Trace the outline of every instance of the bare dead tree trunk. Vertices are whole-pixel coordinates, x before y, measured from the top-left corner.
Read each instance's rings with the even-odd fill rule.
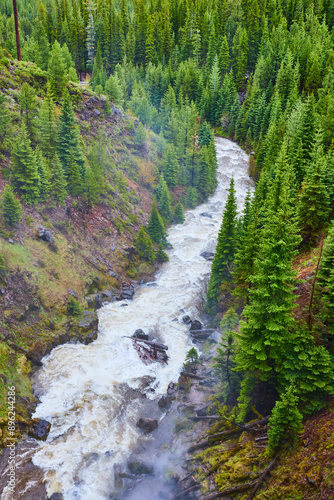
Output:
[[[20,42],[19,35],[18,16],[17,11],[17,7],[16,0],[13,0],[14,17],[15,23],[16,42],[17,50],[17,58],[19,62],[21,59]]]

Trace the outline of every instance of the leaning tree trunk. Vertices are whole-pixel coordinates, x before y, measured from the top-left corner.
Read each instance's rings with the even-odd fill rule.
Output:
[[[17,58],[19,62],[21,59],[20,43],[19,32],[18,20],[17,7],[16,0],[13,0],[14,17],[15,23],[16,42],[17,50]]]

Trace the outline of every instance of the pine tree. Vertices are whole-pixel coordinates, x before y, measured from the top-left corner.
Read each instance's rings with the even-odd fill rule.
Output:
[[[69,178],[70,172],[70,160],[72,155],[75,158],[80,168],[80,173],[83,177],[85,169],[85,162],[82,151],[80,140],[80,135],[77,124],[76,119],[71,100],[68,90],[66,88],[63,95],[63,100],[60,118],[59,121],[58,146],[58,155],[63,167],[66,177]]]
[[[303,238],[304,244],[313,244],[317,235],[325,226],[328,220],[330,207],[329,206],[330,201],[326,186],[324,183],[323,169],[324,171],[323,158],[319,158],[314,168],[314,171],[312,175],[302,186],[297,210],[298,224]]]
[[[185,204],[187,207],[192,209],[196,207],[198,199],[198,195],[197,190],[195,187],[189,187],[186,194],[185,200]]]
[[[41,152],[37,147],[36,152],[36,160],[38,173],[40,181],[39,182],[39,201],[45,201],[48,199],[50,190],[49,173],[44,159]]]
[[[146,234],[145,230],[143,226],[141,226],[134,243],[134,245],[140,257],[146,260],[152,264],[155,259],[153,242],[150,236]]]
[[[244,213],[243,223],[239,243],[238,249],[235,256],[233,276],[235,285],[234,295],[242,297],[248,301],[249,293],[252,283],[252,279],[255,269],[255,261],[258,255],[260,238],[260,232],[257,202],[254,199],[249,211]]]
[[[167,149],[165,160],[163,166],[163,170],[164,178],[169,188],[173,188],[177,185],[178,177],[178,173],[179,167],[175,149],[173,145],[169,145]]]
[[[45,97],[42,105],[39,112],[38,122],[39,136],[39,146],[42,151],[44,156],[47,160],[48,167],[56,151],[57,133],[55,110],[52,91],[50,82],[48,82],[47,87],[47,93]]]
[[[292,260],[296,252],[295,248],[299,240],[295,233],[296,229],[291,219],[291,208],[289,204],[288,175],[283,180],[279,178],[277,182],[282,183],[284,188],[280,190],[281,202],[277,204],[278,208],[275,212],[270,204],[264,226],[261,232],[258,257],[255,261],[255,269],[252,278],[254,285],[249,293],[250,304],[245,307],[243,313],[246,320],[241,323],[241,331],[239,343],[240,350],[237,356],[237,370],[254,374],[261,380],[266,380],[270,377],[275,375],[275,370],[279,370],[282,365],[287,342],[292,338],[295,322],[292,312],[294,308],[295,297],[293,293],[296,282],[296,274],[291,266]],[[272,190],[278,192],[277,188],[273,185]]]
[[[51,194],[54,199],[63,206],[67,197],[67,193],[66,188],[67,185],[63,169],[58,156],[56,153],[51,163]]]
[[[99,197],[99,186],[93,169],[89,166],[86,167],[84,182],[84,198],[86,202],[88,213],[91,209],[98,201]]]
[[[161,263],[169,261],[169,258],[167,254],[164,250],[162,245],[160,244],[158,249],[156,253],[156,261]]]
[[[302,427],[302,415],[298,409],[298,402],[299,398],[294,394],[294,389],[291,385],[276,403],[269,420],[268,441],[268,451],[270,456],[272,456],[276,453],[283,442],[289,440],[296,441],[297,436]]]
[[[165,240],[166,236],[166,233],[163,221],[159,213],[155,202],[153,202],[151,208],[150,216],[149,221],[147,228],[147,232],[150,236],[154,242],[159,243]]]
[[[327,325],[331,334],[334,334],[334,224],[332,223],[324,244],[320,270],[318,276],[320,291],[322,300],[323,314],[323,318]]]
[[[22,208],[19,200],[15,198],[12,190],[9,184],[6,184],[5,188],[2,195],[1,203],[1,207],[5,222],[7,225],[12,226],[16,225],[20,221],[22,217]]]
[[[53,45],[51,50],[50,55],[48,66],[48,73],[50,80],[51,87],[56,97],[60,98],[63,93],[64,89],[66,85],[66,68],[61,47],[59,43],[56,40]]]
[[[214,359],[215,363],[214,368],[222,383],[222,394],[227,405],[236,403],[236,397],[240,384],[240,374],[236,373],[234,369],[236,365],[235,361],[236,343],[236,338],[234,332],[239,320],[238,316],[233,308],[228,309],[220,323],[223,338],[217,349],[217,355]]]
[[[175,208],[173,216],[173,222],[177,224],[182,224],[185,220],[182,203],[178,202]]]
[[[145,129],[142,123],[140,122],[137,128],[134,141],[136,146],[141,148],[145,146],[146,142],[146,134]]]
[[[35,136],[35,130],[34,119],[36,112],[36,93],[32,87],[28,83],[24,82],[22,86],[21,90],[18,95],[18,103],[22,120],[27,130],[28,135],[30,140],[34,142]]]
[[[281,393],[288,385],[294,385],[300,401],[299,406],[304,415],[313,413],[322,409],[326,404],[327,397],[334,394],[334,363],[328,351],[322,346],[316,345],[313,335],[304,326],[294,330],[288,341],[282,346],[284,359],[277,376],[278,382],[278,388]]]
[[[75,159],[73,155],[72,155],[70,159],[69,170],[69,179],[68,183],[70,191],[73,196],[77,196],[81,194],[83,190],[83,182],[82,178],[80,174],[79,166]]]
[[[214,258],[212,265],[211,274],[207,294],[207,300],[206,304],[207,310],[212,311],[215,307],[219,299],[221,292],[221,284],[232,281],[232,270],[236,246],[236,230],[237,208],[234,185],[234,180],[232,177],[230,184],[228,197],[225,208],[221,227],[218,236],[218,240]]]
[[[171,215],[171,207],[170,196],[166,181],[164,179],[162,182],[161,190],[159,198],[159,210],[161,215],[168,221]]]
[[[229,49],[226,35],[224,35],[221,46],[219,54],[219,67],[221,76],[223,77],[227,74],[229,69],[230,61]]]
[[[32,204],[38,201],[40,180],[36,160],[36,156],[31,146],[31,142],[28,136],[27,130],[24,124],[23,124],[19,135],[13,147],[12,154],[12,175],[14,186],[22,193],[22,197],[25,202]]]

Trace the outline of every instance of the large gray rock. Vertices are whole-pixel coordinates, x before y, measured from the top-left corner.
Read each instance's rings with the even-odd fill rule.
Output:
[[[204,212],[200,214],[200,216],[210,218],[212,218],[212,215],[211,214],[207,212]]]
[[[82,331],[87,332],[91,330],[95,330],[97,328],[98,324],[98,319],[96,313],[91,311],[85,311],[80,319],[79,323],[79,327]]]
[[[137,421],[136,425],[146,433],[150,433],[154,431],[158,426],[158,422],[156,419],[150,418],[141,418]]]
[[[205,251],[206,252],[203,252],[199,255],[201,256],[206,260],[210,261],[213,260],[214,256],[214,253]]]
[[[51,423],[45,420],[41,419],[32,419],[28,430],[28,435],[36,439],[44,441],[46,440],[49,433],[51,427]]]
[[[200,330],[202,329],[202,325],[200,321],[196,320],[195,320],[191,322],[190,331],[196,330]]]
[[[51,231],[47,230],[43,227],[38,227],[36,233],[36,237],[41,241],[45,241],[49,243],[50,245],[54,246],[54,240],[52,236]]]
[[[91,307],[95,309],[93,310],[96,310],[102,307],[103,303],[103,297],[101,293],[97,293],[86,296],[85,298],[87,301],[88,307]]]

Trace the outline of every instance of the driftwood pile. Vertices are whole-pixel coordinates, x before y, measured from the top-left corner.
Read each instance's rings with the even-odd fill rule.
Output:
[[[149,335],[147,335],[141,330],[136,330],[134,334],[130,337],[126,337],[131,339],[134,348],[137,352],[142,362],[147,365],[153,362],[158,362],[168,364],[168,360],[169,358],[166,352],[168,350],[168,346],[154,341],[154,339],[150,339]]]

